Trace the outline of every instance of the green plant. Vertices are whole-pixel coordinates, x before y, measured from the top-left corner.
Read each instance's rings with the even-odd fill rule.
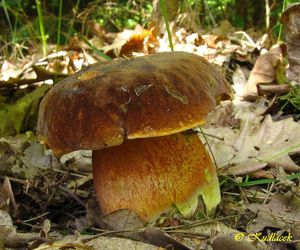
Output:
[[[284,102],[284,103],[281,108],[281,111],[285,109],[289,104],[293,106],[296,110],[298,112],[300,112],[300,86],[298,85],[294,85],[291,90],[286,94],[278,98],[280,99],[280,100]]]
[[[37,9],[38,16],[38,20],[40,32],[42,44],[43,51],[43,55],[46,56],[47,46],[47,37],[45,33],[43,17],[42,8],[40,0],[35,0]]]
[[[78,35],[82,41],[92,49],[96,54],[100,56],[104,59],[108,61],[112,61],[112,59],[101,51],[91,44],[84,36],[79,33],[78,34]]]
[[[150,0],[140,1],[128,1],[120,0],[110,1],[106,0],[100,5],[95,2],[91,2],[87,7],[85,11],[86,15],[89,19],[93,19],[95,22],[104,27],[107,31],[117,32],[122,30],[125,28],[129,29],[133,29],[137,24],[144,26],[147,22],[151,14],[152,10],[152,5]]]
[[[74,24],[76,16],[78,12],[80,1],[81,0],[77,0],[76,3],[75,7],[72,9],[73,13],[73,15],[71,21],[69,30],[67,35],[67,39],[70,39],[68,38],[72,36],[70,35],[74,35],[73,34],[72,32],[76,29],[74,29]],[[67,40],[66,41],[67,43]]]
[[[32,33],[30,34],[35,34],[35,29],[29,25],[27,21],[26,16],[22,7],[21,1],[11,0],[0,0],[0,23],[2,30],[0,34],[0,54],[5,55],[12,58],[19,57],[23,57],[23,51],[26,47],[32,41],[28,39],[26,34]],[[3,14],[1,18],[1,11],[3,11]]]
[[[7,21],[8,24],[10,29],[11,33],[14,34],[14,32],[10,18],[9,14],[8,13],[6,2],[5,0],[2,0],[2,5]],[[13,37],[14,39],[14,36]]]
[[[263,185],[273,183],[275,182],[276,183],[280,182],[280,180],[272,178],[268,179],[252,180],[249,181],[247,180],[243,182],[237,184],[237,186],[242,187],[246,187],[259,185]],[[299,179],[300,177],[300,173],[296,173],[298,174],[292,174],[287,176],[286,179],[289,180]]]
[[[277,40],[277,43],[281,41],[282,41],[282,31],[283,27],[282,24],[279,24]],[[284,0],[282,4],[282,7],[280,15],[282,14],[287,5],[287,0]]]
[[[171,50],[172,51],[174,51],[174,45],[173,47],[172,37],[171,33],[170,28],[168,17],[168,15],[166,7],[165,0],[160,0],[160,4],[162,11],[162,15],[163,13],[164,20],[166,27],[168,35],[169,43]]]
[[[59,5],[59,13],[58,20],[57,35],[57,44],[56,49],[57,51],[59,50],[60,42],[61,34],[61,30],[62,14],[62,0],[60,0]]]

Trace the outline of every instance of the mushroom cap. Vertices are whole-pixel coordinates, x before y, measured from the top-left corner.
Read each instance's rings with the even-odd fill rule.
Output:
[[[213,66],[203,58],[197,55],[185,52],[164,52],[136,58],[130,60],[124,59],[110,62],[94,64],[65,79],[53,87],[45,96],[40,105],[37,129],[38,133],[42,139],[53,151],[57,156],[80,149],[98,150],[107,147],[121,145],[125,139],[130,139],[163,136],[186,130],[203,124],[206,116],[215,107],[218,102],[231,96],[232,90],[229,84]]]
[[[281,20],[280,18],[281,23],[285,24],[289,24],[288,23],[290,20],[291,15],[298,16],[299,16],[300,7],[300,3],[294,3],[290,5],[284,10],[284,11],[281,16]],[[295,22],[294,27],[292,28],[298,27]]]

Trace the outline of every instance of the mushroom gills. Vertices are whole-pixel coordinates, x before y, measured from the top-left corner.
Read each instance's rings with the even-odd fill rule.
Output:
[[[216,171],[207,152],[197,134],[193,133],[189,134],[178,133],[161,137],[145,138],[126,140],[121,145],[100,150],[93,151],[93,164],[94,184],[99,204],[103,214],[108,214],[121,209],[130,209],[146,221],[148,221],[171,209],[175,205],[184,216],[188,216],[194,213],[195,209],[197,208],[199,195],[201,195],[208,211],[211,211],[220,201],[220,190]]]

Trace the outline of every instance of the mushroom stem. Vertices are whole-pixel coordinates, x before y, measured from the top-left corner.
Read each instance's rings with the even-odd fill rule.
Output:
[[[201,194],[209,212],[220,202],[220,194],[219,185],[215,168],[212,164],[209,156],[200,140],[196,134],[186,134],[178,133],[171,135],[158,137],[127,140],[122,144],[118,146],[93,151],[93,165],[94,183],[97,196],[101,209],[105,215],[120,209],[129,209],[133,211],[146,221],[148,221],[165,212],[171,209],[174,203],[181,213],[186,216],[191,215],[195,210],[198,204],[198,198]]]

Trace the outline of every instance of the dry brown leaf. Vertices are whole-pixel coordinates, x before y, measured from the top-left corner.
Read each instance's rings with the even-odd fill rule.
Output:
[[[113,56],[113,57],[117,56],[121,56],[132,57],[134,52],[137,53],[147,54],[152,53],[155,47],[158,46],[158,41],[154,35],[152,30],[143,29],[141,26],[137,25],[135,30],[125,30],[122,32],[118,33],[111,45],[104,46],[101,48],[105,53]]]
[[[260,169],[253,172],[253,170],[250,174],[250,177],[254,179],[270,179],[274,178],[274,175],[277,179],[278,175],[277,173],[273,174],[272,171],[264,169]],[[282,182],[287,179],[286,178],[287,176],[285,175],[285,179],[282,180]]]
[[[256,232],[261,231],[264,227],[268,227],[283,228],[288,223],[296,222],[300,220],[300,199],[296,196],[290,192],[286,192],[288,193],[282,194],[277,193],[273,196],[268,204],[251,204],[247,207],[252,211],[257,212],[257,218],[248,225],[247,232]]]
[[[247,80],[245,75],[243,71],[239,65],[237,65],[237,66],[233,73],[232,77],[233,87],[235,92],[237,96],[241,96],[241,97],[245,95],[245,88],[247,85]]]
[[[205,41],[204,40],[199,33],[193,33],[191,34],[186,36],[185,39],[186,43],[198,46],[206,44],[205,43]]]
[[[115,230],[130,230],[140,228],[144,226],[142,219],[138,217],[138,215],[131,211],[127,209],[122,209],[114,212],[110,214],[103,216],[103,221],[106,225],[107,227],[112,229]]]
[[[88,242],[87,245],[93,247],[93,249],[102,250],[133,250],[131,249],[140,250],[163,250],[163,248],[144,243],[139,242],[132,240],[123,238],[111,237],[99,237],[95,239]]]
[[[266,167],[267,165],[267,163],[261,162],[256,161],[258,160],[251,159],[243,162],[227,169],[226,168],[224,172],[222,172],[222,174],[229,175],[234,175],[238,176],[242,175],[246,175],[262,169]]]
[[[193,221],[191,225],[187,225],[187,227],[180,227],[180,231],[184,233],[182,236],[180,241],[186,245],[187,245],[193,249],[198,249],[200,245],[205,246],[203,245],[208,245],[211,240],[215,237],[221,235],[228,235],[228,237],[230,237],[234,238],[234,237],[239,231],[234,229],[219,221],[215,221],[207,222],[203,221],[202,223],[200,222],[197,226],[196,222],[193,226]],[[175,226],[175,232],[177,231]],[[188,237],[184,237],[185,234]],[[194,235],[199,237],[193,237]],[[194,240],[189,240],[192,238]]]
[[[27,178],[32,178],[36,176],[42,172],[42,171],[46,171],[50,169],[53,165],[52,159],[55,157],[45,154],[45,150],[44,146],[39,143],[35,142],[34,142],[30,144],[30,146],[25,149],[22,156],[19,157],[19,161],[16,161],[13,165],[11,169],[11,172],[17,175]]]
[[[7,60],[4,60],[2,63],[0,70],[0,81],[7,81],[11,78],[18,78],[21,73],[22,73],[23,69],[17,65],[16,65],[11,62]]]
[[[208,47],[216,49],[217,47],[218,49],[218,43],[220,40],[220,38],[216,35],[209,34],[205,35],[202,35],[202,37],[205,41]]]
[[[234,107],[232,102],[230,101],[222,101],[216,108],[213,112],[209,113],[206,119],[206,127],[236,127],[240,125],[240,121],[239,119],[234,117]]]
[[[236,174],[244,172],[247,173],[251,172],[251,167],[254,171],[264,167],[264,163],[268,163],[270,166],[281,167],[289,171],[299,171],[300,167],[290,158],[289,153],[300,151],[300,124],[296,122],[291,118],[279,121],[275,121],[268,115],[262,120],[263,116],[257,116],[252,110],[243,109],[235,110],[235,118],[241,120],[240,128],[233,129],[228,127],[210,126],[205,127],[204,132],[209,135],[213,135],[215,137],[207,136],[214,156],[219,167],[232,166],[238,166],[234,173]],[[247,166],[244,171],[244,166]]]
[[[256,61],[254,67],[251,72],[245,89],[244,96],[249,95],[257,95],[257,84],[260,83],[270,83],[274,81],[275,79],[276,69],[275,71],[276,66],[282,59],[282,51],[280,46],[279,45],[275,45],[266,53],[259,56]]]
[[[156,39],[153,35],[151,30],[147,30],[143,29],[140,33],[131,35],[131,36],[122,47],[120,52],[120,56],[124,56],[131,57],[133,56],[133,52],[136,52],[146,54],[152,53],[155,46],[154,46]]]
[[[82,250],[94,250],[94,248],[86,246],[85,244],[77,243],[67,243],[53,242],[55,243],[47,244],[43,244],[37,248],[33,248],[36,250],[58,250],[65,249]]]
[[[256,250],[257,248],[249,242],[245,240],[239,240],[241,241],[235,240],[235,238],[233,236],[229,235],[220,235],[213,240],[212,245],[213,250]]]
[[[187,30],[185,28],[182,28],[178,29],[175,33],[175,34],[177,42],[182,43],[184,43],[186,40],[186,38],[188,34]]]
[[[27,247],[28,243],[29,242],[36,238],[37,235],[32,233],[27,234],[23,234],[17,233],[16,229],[13,224],[12,220],[10,216],[6,211],[0,210],[0,248],[3,249],[12,249],[10,248],[17,249],[24,249]]]
[[[10,199],[9,194],[7,194],[4,188],[2,183],[0,183],[0,209],[7,211],[9,210],[9,203]]]
[[[299,26],[300,18],[300,3],[295,3],[287,8],[283,13],[281,18],[281,22],[283,23],[285,31],[285,37],[287,45],[287,54],[289,62],[288,76],[290,80],[293,80],[300,83],[300,24]]]
[[[187,250],[192,250],[192,249],[182,243],[178,241],[162,230],[158,228],[153,227],[149,227],[141,231],[128,234],[128,237],[131,239],[137,240],[137,241],[153,245],[166,249]]]
[[[12,207],[15,213],[17,210],[17,206],[14,195],[9,178],[5,176],[3,184],[0,183],[0,208],[5,210],[7,211],[11,211]]]
[[[292,227],[291,232],[293,236],[293,240],[295,240],[299,241],[300,239],[300,222],[296,222],[293,226],[293,229]]]
[[[188,233],[188,232],[197,234],[197,233],[210,236],[221,234],[234,235],[239,232],[238,230],[228,227],[227,225],[219,221],[213,221],[211,222],[205,223],[192,227],[188,227],[187,229],[183,229],[184,231]]]

